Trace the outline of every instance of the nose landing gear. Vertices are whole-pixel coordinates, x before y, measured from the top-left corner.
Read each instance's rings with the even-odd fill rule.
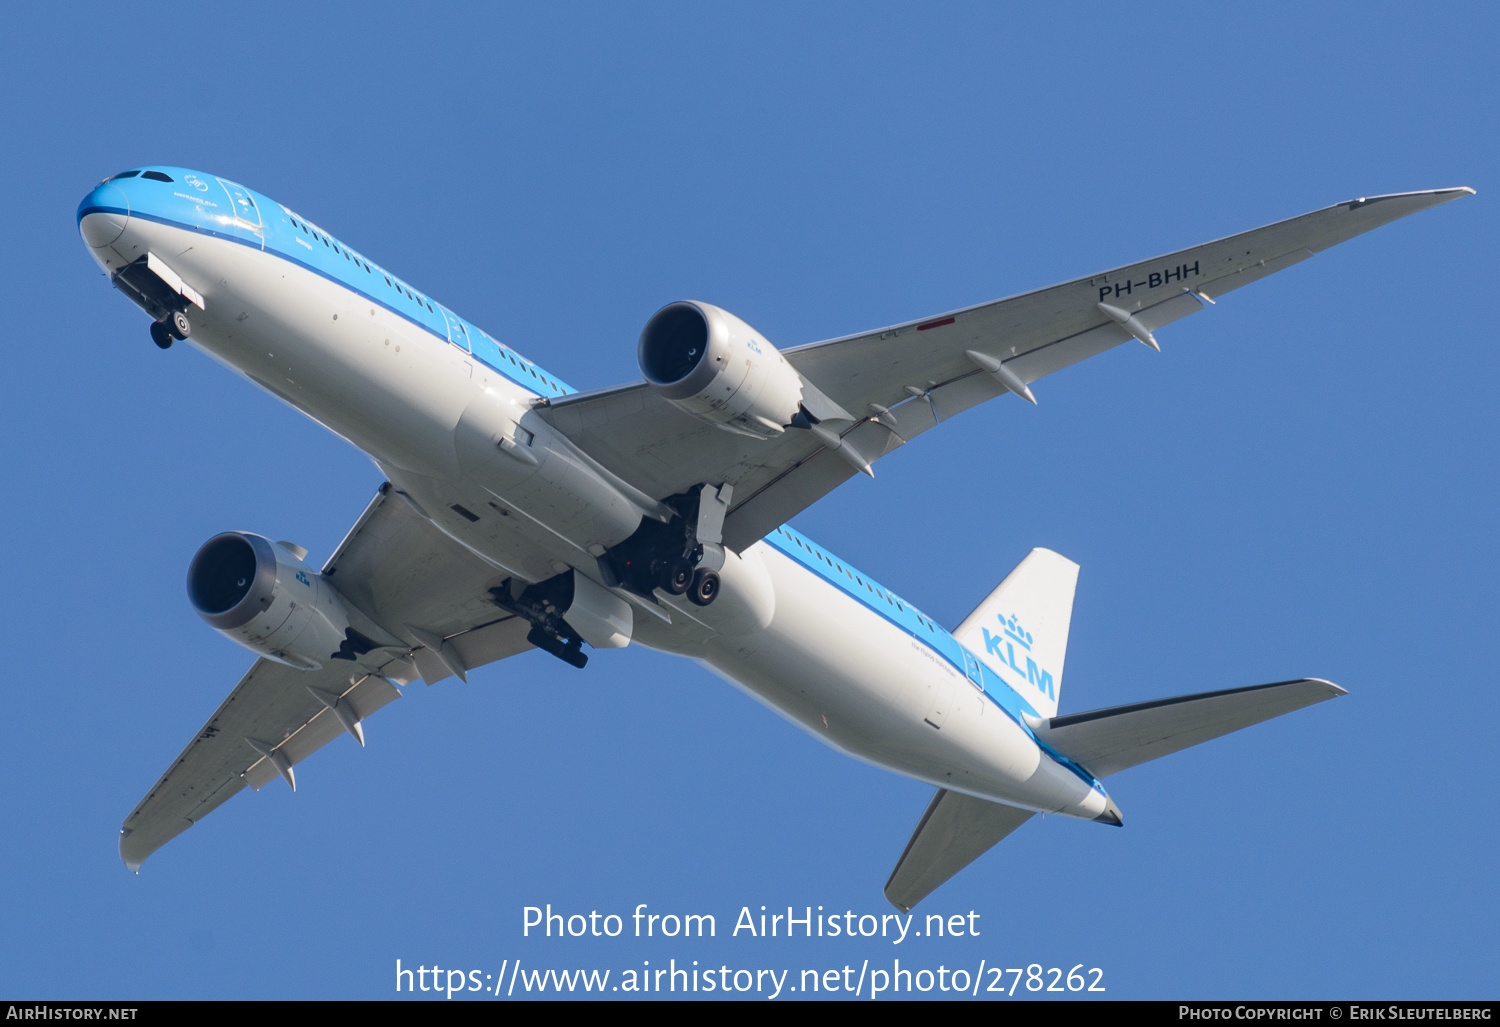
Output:
[[[203,297],[187,285],[179,275],[153,254],[147,253],[111,275],[111,283],[152,317],[151,338],[159,348],[168,349],[174,340],[187,339],[193,329],[186,312],[189,303],[204,309]]]
[[[164,350],[170,348],[174,341],[189,338],[192,326],[184,310],[174,310],[163,320],[153,321],[150,327],[150,334],[153,341],[158,347]]]

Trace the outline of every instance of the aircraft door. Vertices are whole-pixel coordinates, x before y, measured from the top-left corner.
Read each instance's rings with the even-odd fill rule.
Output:
[[[467,352],[472,352],[472,346],[468,331],[462,321],[455,315],[439,304],[438,308],[445,320],[450,343]]]
[[[264,249],[263,223],[261,213],[252,195],[245,188],[220,178],[216,179],[226,195],[234,217],[234,226],[239,229],[241,234],[255,236]]]
[[[971,683],[983,692],[983,683],[982,670],[976,657],[965,649],[963,655],[966,673]]]

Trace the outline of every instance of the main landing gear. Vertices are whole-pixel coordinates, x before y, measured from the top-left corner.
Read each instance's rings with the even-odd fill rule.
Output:
[[[150,328],[151,339],[158,347],[164,350],[170,348],[174,341],[188,338],[193,328],[184,310],[174,310],[165,320],[153,321]]]
[[[679,596],[686,595],[690,601],[699,606],[709,606],[719,594],[721,584],[720,577],[714,570],[696,567],[685,558],[668,561],[658,561],[657,586],[670,595]]]
[[[722,589],[718,569],[723,566],[722,526],[732,491],[728,484],[716,486],[704,484],[662,501],[677,513],[669,524],[646,518],[634,535],[612,548],[602,560],[620,585],[648,599],[656,588],[671,596],[685,596],[694,604],[704,608],[714,602]]]
[[[710,605],[718,596],[721,585],[720,577],[717,572],[705,569],[699,569],[695,574],[692,585],[688,592],[688,598],[696,605],[703,607]]]

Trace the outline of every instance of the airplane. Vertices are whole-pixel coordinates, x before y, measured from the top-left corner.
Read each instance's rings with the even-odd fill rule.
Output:
[[[1035,405],[1038,380],[1117,346],[1136,342],[1160,351],[1155,333],[1239,288],[1388,222],[1474,192],[1466,187],[1358,198],[1235,235],[1024,294],[782,351],[738,316],[702,300],[671,302],[648,319],[636,346],[642,381],[579,392],[294,210],[231,180],[183,168],[147,165],[108,177],[83,198],[76,215],[87,250],[115,287],[151,316],[150,337],[162,350],[184,340],[369,454],[387,479],[320,570],[300,545],[232,530],[207,540],[188,565],[187,596],[208,625],[257,655],[250,669],[122,824],[118,851],[129,870],[240,791],[282,779],[295,790],[297,764],[344,733],[364,746],[364,721],[418,679],[430,685],[535,648],[583,669],[594,651],[640,645],[692,658],[836,750],[936,787],[883,892],[904,913],[1037,813],[1123,825],[1103,779],[1144,762],[1346,692],[1327,680],[1304,678],[1058,715],[1078,565],[1055,552],[1036,548],[951,632],[910,602],[787,525],[797,513],[926,431],[979,403],[1011,394]]]

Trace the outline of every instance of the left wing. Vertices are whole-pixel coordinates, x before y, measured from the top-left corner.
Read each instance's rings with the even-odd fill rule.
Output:
[[[658,500],[703,483],[733,484],[733,500],[724,524],[724,543],[740,551],[875,461],[943,420],[978,403],[1012,391],[1030,398],[1030,382],[1135,338],[1155,348],[1154,332],[1230,291],[1299,262],[1324,249],[1402,217],[1474,192],[1460,188],[1361,198],[1202,245],[1036,291],[879,330],[786,350],[783,355],[806,380],[859,420],[836,423],[840,444],[832,449],[811,432],[791,429],[775,440],[752,439],[721,430],[685,414],[641,383],[556,399],[539,413],[607,469]]]
[[[321,571],[347,599],[376,620],[404,633],[414,626],[428,642],[406,650],[377,650],[385,655],[361,666],[333,659],[314,672],[259,658],[122,824],[120,856],[135,871],[149,855],[249,785],[254,790],[281,776],[296,789],[293,766],[345,732],[364,745],[363,719],[401,696],[397,688],[421,677],[429,683],[528,650],[528,622],[497,609],[486,597],[496,573],[436,530],[398,498],[388,483],[382,488]]]

